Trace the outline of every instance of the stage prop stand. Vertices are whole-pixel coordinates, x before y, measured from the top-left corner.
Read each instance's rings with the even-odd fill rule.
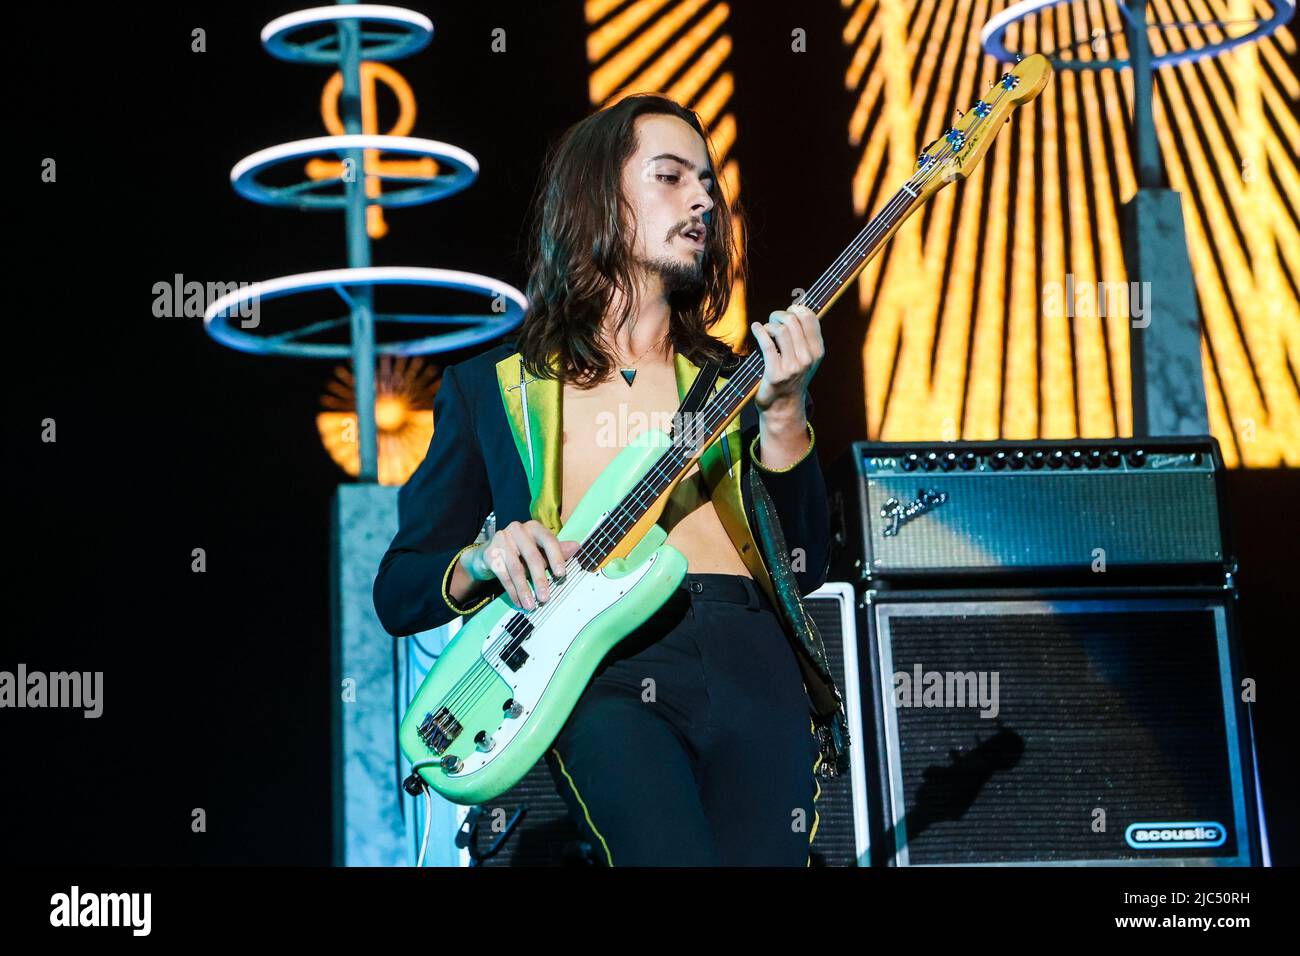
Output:
[[[408,866],[411,842],[415,839],[416,817],[400,791],[390,708],[400,707],[395,695],[408,638],[391,639],[382,629],[372,607],[373,575],[397,525],[396,489],[379,486],[375,411],[375,336],[370,285],[350,290],[349,315],[360,466],[356,485],[340,484],[334,497],[331,541],[333,724],[336,735],[331,747],[334,789],[332,794],[333,862],[339,866]],[[365,152],[354,148],[344,153],[352,175],[344,175],[346,241],[349,268],[371,266],[370,243],[366,228]],[[346,134],[362,134],[359,25],[356,20],[338,23],[340,67],[343,89],[339,109]],[[438,852],[451,844],[431,837],[433,865],[455,865],[455,860]],[[435,833],[455,832],[454,814],[430,822]]]
[[[1144,299],[1149,310],[1140,321],[1130,320],[1130,362],[1134,437],[1209,434],[1209,428],[1201,350],[1201,323],[1194,279],[1187,246],[1180,194],[1167,187],[1161,163],[1153,115],[1154,70],[1147,31],[1145,0],[1130,0],[1119,9],[1125,11],[1134,91],[1132,150],[1136,158],[1138,191],[1122,208],[1123,246],[1129,281],[1151,291]]]
[[[427,139],[379,134],[363,129],[361,64],[401,59],[425,48],[433,37],[433,24],[425,15],[395,6],[339,3],[287,14],[268,23],[261,33],[262,46],[275,57],[294,63],[337,67],[343,80],[339,113],[345,133],[270,147],[244,158],[230,172],[233,189],[251,201],[294,209],[344,212],[348,267],[261,281],[211,302],[204,313],[205,330],[221,344],[249,353],[350,361],[353,370],[359,466],[357,483],[339,485],[331,505],[331,739],[332,860],[336,866],[397,866],[414,864],[425,822],[425,803],[401,789],[411,766],[397,746],[397,728],[410,696],[460,622],[397,640],[386,634],[373,609],[372,586],[381,559],[398,526],[398,488],[379,485],[379,443],[375,411],[377,354],[411,356],[462,349],[497,339],[520,323],[527,301],[522,292],[494,278],[462,271],[414,267],[372,267],[366,212],[370,204],[409,206],[436,201],[468,187],[478,175],[478,160],[461,148]],[[276,334],[254,334],[232,321],[248,303],[319,290],[334,290],[347,306],[347,317],[321,321]],[[374,305],[375,284],[448,288],[492,298],[492,308],[485,314],[377,314]],[[434,794],[426,866],[462,866],[467,856],[455,843],[467,810]],[[271,166],[300,163],[332,151],[343,161],[342,194],[324,195],[317,190],[338,185],[339,179],[310,180],[293,186],[271,185],[258,177]],[[367,152],[377,158],[384,150],[435,162],[430,178],[397,174],[394,190],[368,196],[367,178],[385,180],[383,170],[366,168]],[[376,344],[376,326],[384,321],[406,329],[418,324],[449,325],[452,331]],[[347,328],[348,343],[309,341],[314,335]]]

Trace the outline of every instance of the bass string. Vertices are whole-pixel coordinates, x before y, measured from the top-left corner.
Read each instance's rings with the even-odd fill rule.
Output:
[[[839,268],[853,258],[860,258],[863,251],[894,226],[894,207],[904,209],[918,198],[901,188],[881,212],[810,289],[806,296],[815,303],[822,293],[839,287],[843,280],[838,274]],[[604,520],[597,530],[584,541],[584,548],[591,543],[604,546],[617,543],[628,529],[619,511],[628,511],[627,504],[644,507],[648,502],[642,501],[642,495],[650,494],[652,502],[663,488],[647,484],[648,479],[669,478],[682,467],[682,463],[672,460],[672,453],[681,447],[676,445],[669,449],[652,470],[610,515],[614,520]],[[750,380],[762,363],[755,362],[749,370],[743,365],[701,415],[707,415],[709,408],[727,404],[728,390],[744,394],[752,384]],[[942,162],[953,150],[951,144],[920,172],[922,179],[915,185],[922,185],[936,174]],[[541,626],[550,615],[555,599],[561,597],[567,586],[561,585],[546,606],[538,611],[534,626]],[[502,647],[508,639],[517,637],[508,631],[499,643]],[[591,558],[591,554],[576,554],[575,558]],[[565,585],[571,579],[566,572]],[[489,652],[500,648],[495,644]]]
[[[659,486],[644,487],[650,480],[674,476],[681,467],[662,459],[610,514],[616,521],[605,521],[583,542],[584,550],[590,545],[598,546],[595,554],[581,553],[575,557],[604,559],[599,548],[612,548],[640,517],[636,512],[654,500],[664,489]],[[901,188],[886,206],[858,236],[806,294],[805,298],[816,301],[817,297],[842,285],[838,269],[867,248],[894,225],[890,209],[897,203],[901,211],[918,199]],[[762,352],[755,351],[740,367],[699,415],[706,416],[709,410],[732,400],[729,391],[743,395],[754,384],[749,380],[762,365]],[[941,164],[954,150],[950,144],[919,173],[922,178],[914,185],[923,186],[937,173]],[[713,421],[704,430],[711,431],[719,422]],[[980,116],[972,129],[983,123],[985,118]],[[649,501],[641,501],[641,495],[650,493]],[[742,384],[732,388],[739,380]]]
[[[639,518],[626,506],[632,504],[643,509],[662,493],[662,487],[645,487],[651,479],[670,479],[685,465],[669,460],[673,452],[684,449],[675,443],[660,457],[655,466],[582,543],[582,547],[565,565],[565,574],[546,605],[535,612],[536,618],[519,617],[520,611],[513,611],[515,620],[527,620],[535,627],[543,626],[556,611],[557,604],[577,578],[572,571],[589,572],[580,560],[596,556],[582,552],[591,545],[612,549]],[[902,187],[805,294],[805,300],[816,302],[821,295],[839,288],[844,281],[838,274],[840,267],[863,254],[894,226],[894,212],[902,212],[918,198]],[[735,392],[737,398],[747,393],[753,382],[748,380],[763,364],[761,351],[755,351],[699,414],[703,416],[733,400],[728,391]],[[906,182],[911,185],[923,186],[935,176],[943,162],[956,151],[950,141],[941,152]],[[456,698],[478,683],[475,672],[485,668],[490,671],[489,682],[496,675],[495,669],[480,653],[480,660],[448,694]],[[488,653],[498,652],[517,635],[509,633],[509,623],[504,632],[488,649]],[[990,105],[994,105],[1008,90],[1002,86]],[[971,130],[978,128],[987,117],[978,117]],[[720,422],[712,421],[704,430],[711,432]],[[641,501],[641,495],[651,493],[649,501]],[[623,525],[629,517],[632,524]]]
[[[672,445],[652,469],[583,543],[584,550],[594,544],[599,548],[607,548],[617,544],[637,519],[628,504],[642,509],[662,493],[662,488],[648,483],[652,480],[670,479],[683,465],[670,459],[682,446]],[[810,288],[805,297],[815,302],[825,292],[838,288],[843,283],[838,273],[839,268],[860,254],[893,227],[895,206],[900,213],[918,198],[901,188],[884,208]],[[728,381],[700,415],[708,416],[711,410],[727,404],[731,399],[730,392],[742,395],[748,391],[755,373],[763,366],[761,352],[755,352]],[[528,620],[536,627],[544,626],[573,579],[572,570],[574,565],[586,572],[580,561],[596,556],[580,550],[566,566],[566,575],[546,605],[538,610],[535,618],[517,617],[513,620]],[[942,152],[907,182],[919,186],[925,185],[936,174],[943,161],[956,150],[949,144]],[[481,663],[465,675],[471,686],[457,685],[471,693],[479,682],[472,672],[484,667],[492,673],[483,675],[491,681],[496,673],[495,669],[481,654]],[[487,654],[498,653],[516,634],[511,634],[508,626],[487,650]],[[716,421],[705,427],[709,432],[717,425]],[[640,500],[646,493],[650,495],[649,501]],[[456,687],[450,693],[460,697]],[[624,524],[630,517],[632,524]],[[982,116],[975,126],[983,122]]]

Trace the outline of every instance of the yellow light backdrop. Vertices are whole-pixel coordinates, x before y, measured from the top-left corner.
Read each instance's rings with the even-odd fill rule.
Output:
[[[863,343],[865,404],[870,437],[888,440],[1105,437],[1132,434],[1128,310],[1089,306],[1071,316],[1044,304],[1048,286],[1127,283],[1120,231],[1121,207],[1137,190],[1127,133],[1133,95],[1131,73],[1059,71],[1041,97],[1017,114],[969,182],[941,191],[924,214],[915,216],[859,278],[859,309],[872,318]],[[1204,327],[1202,350],[1210,426],[1230,466],[1300,465],[1300,308],[1295,280],[1300,274],[1300,181],[1294,144],[1300,141],[1294,34],[1285,26],[1271,37],[1212,59],[1159,70],[1153,117],[1170,186],[1181,194],[1189,249]],[[855,214],[872,215],[914,170],[918,148],[939,136],[1005,70],[980,49],[979,30],[1009,3],[1004,0],[841,0],[845,15],[842,38],[852,56],[844,82],[857,99],[847,129],[858,158],[852,191]],[[1013,25],[1006,38],[1009,49],[1100,59],[1128,57],[1117,0],[1076,0]],[[1150,19],[1167,23],[1250,20],[1269,12],[1268,4],[1243,0],[1151,0]],[[1182,27],[1150,31],[1154,55],[1224,40],[1218,28]]]

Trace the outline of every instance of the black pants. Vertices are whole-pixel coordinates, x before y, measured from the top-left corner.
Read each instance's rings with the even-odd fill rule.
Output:
[[[808,701],[794,653],[765,594],[748,577],[691,573],[665,607],[608,653],[545,757],[559,792],[601,863],[624,866],[806,866],[818,820],[814,804],[821,791],[814,774],[818,753]]]

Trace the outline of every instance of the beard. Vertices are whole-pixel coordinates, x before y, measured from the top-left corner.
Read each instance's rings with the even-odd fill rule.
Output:
[[[693,255],[690,262],[684,262],[679,259],[668,257],[661,257],[650,260],[642,260],[641,264],[648,274],[656,274],[660,276],[666,293],[670,295],[686,293],[694,293],[700,291],[704,285],[703,257]]]

